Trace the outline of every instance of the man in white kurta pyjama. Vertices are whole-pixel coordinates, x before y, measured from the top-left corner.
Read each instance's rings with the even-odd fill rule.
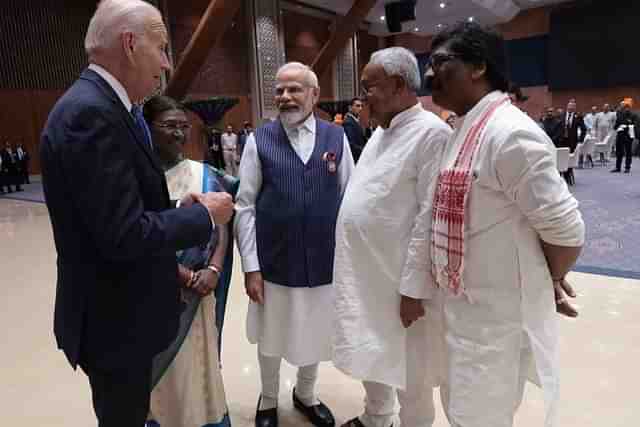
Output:
[[[400,418],[403,427],[427,427],[432,425],[435,415],[432,396],[437,361],[428,357],[429,348],[434,347],[433,319],[426,317],[415,319],[407,328],[401,317],[402,300],[408,298],[420,304],[436,292],[427,258],[429,245],[429,222],[434,181],[442,151],[451,132],[449,126],[433,114],[424,110],[417,100],[416,91],[419,86],[418,66],[413,54],[403,48],[391,48],[377,52],[364,70],[362,81],[371,112],[382,125],[375,131],[365,147],[346,191],[337,222],[334,279],[336,295],[336,330],[334,338],[334,363],[337,368],[355,378],[362,380],[366,393],[366,407],[363,415],[348,422],[345,427],[390,427],[394,418],[396,389],[400,404]],[[402,71],[383,65],[397,63]]]

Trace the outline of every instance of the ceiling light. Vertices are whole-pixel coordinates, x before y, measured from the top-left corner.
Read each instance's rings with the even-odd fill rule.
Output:
[[[442,28],[443,26],[443,24],[437,24],[437,28]]]
[[[385,21],[385,16],[383,15],[384,16],[380,16],[380,20],[383,21]]]
[[[473,22],[474,21],[474,17],[472,16],[468,18],[469,23],[470,22]]]
[[[416,27],[414,29],[415,32],[419,31],[419,29],[420,28]]]
[[[440,8],[444,9],[446,7],[446,3],[444,2],[442,2],[439,4]]]

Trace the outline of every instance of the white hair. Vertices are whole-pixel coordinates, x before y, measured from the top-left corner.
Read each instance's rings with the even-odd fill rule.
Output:
[[[308,86],[314,88],[319,88],[319,83],[318,78],[315,72],[308,66],[302,63],[298,62],[289,62],[280,67],[277,72],[276,77],[282,73],[291,70],[297,70],[303,72],[304,76],[304,83]]]
[[[405,48],[399,47],[392,47],[380,50],[373,53],[370,60],[370,64],[377,65],[381,65],[388,76],[401,76],[410,89],[416,92],[420,90],[421,82],[417,59],[413,53]]]
[[[143,0],[101,0],[90,22],[85,39],[85,50],[90,59],[98,50],[111,48],[121,35],[126,32],[132,32],[139,35],[145,33],[146,27],[147,19],[154,14],[160,15],[160,12],[152,5]]]

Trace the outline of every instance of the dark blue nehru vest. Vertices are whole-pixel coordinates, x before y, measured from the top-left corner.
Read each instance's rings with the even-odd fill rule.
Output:
[[[256,145],[262,168],[262,187],[256,201],[256,232],[258,256],[262,275],[265,280],[288,287],[315,287],[332,283],[335,242],[335,226],[341,196],[337,168],[342,158],[344,135],[342,128],[316,118],[316,136],[314,152],[305,166],[292,147],[280,121],[270,122],[256,130]],[[326,158],[335,155],[335,169],[331,171],[331,161]]]

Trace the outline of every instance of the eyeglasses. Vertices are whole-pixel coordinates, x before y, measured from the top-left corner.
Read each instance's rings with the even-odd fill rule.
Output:
[[[152,124],[157,127],[159,128],[171,130],[180,130],[184,131],[192,129],[192,125],[188,123],[184,122],[153,122]]]
[[[381,79],[380,79],[372,83],[367,82],[367,83],[362,82],[361,84],[360,91],[360,97],[366,99],[368,95],[370,95],[373,88],[378,86],[384,81],[389,79],[391,77],[386,77]]]
[[[431,68],[435,71],[439,70],[440,67],[446,63],[454,59],[460,58],[460,56],[456,54],[434,54],[429,58],[426,69]]]

